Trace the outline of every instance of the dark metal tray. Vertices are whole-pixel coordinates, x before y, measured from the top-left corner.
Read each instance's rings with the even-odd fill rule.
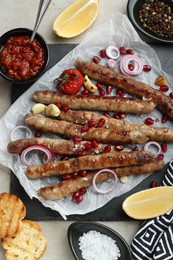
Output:
[[[129,192],[122,195],[118,197],[114,198],[101,208],[89,213],[82,215],[71,215],[66,219],[74,221],[79,220],[102,221],[107,221],[130,220],[130,218],[126,215],[122,209],[121,205],[125,198],[134,193],[143,189],[149,188],[152,181],[157,181],[158,185],[159,185],[164,175],[167,165],[166,165],[162,171],[153,173],[138,185]],[[11,179],[10,192],[17,195],[22,200],[26,207],[27,211],[26,218],[32,220],[64,220],[59,213],[43,206],[37,199],[30,199],[14,174],[12,172]],[[162,64],[162,69],[168,73],[168,74],[173,75],[172,66],[173,61],[169,58],[172,56],[173,49],[173,45],[149,44],[154,48],[158,55]],[[50,59],[47,70],[59,61],[70,51],[76,46],[71,44],[63,45],[53,44],[49,45],[50,55]],[[13,85],[12,90],[12,95],[11,97],[12,103],[31,86],[29,85]]]

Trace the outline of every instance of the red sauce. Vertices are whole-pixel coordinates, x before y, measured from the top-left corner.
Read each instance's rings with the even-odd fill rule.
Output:
[[[8,39],[1,50],[0,55],[0,63],[2,67],[5,71],[7,75],[15,79],[19,79],[24,80],[28,79],[36,75],[44,65],[45,61],[44,49],[43,49],[40,44],[37,40],[33,40],[30,44],[29,42],[30,38],[29,36],[15,36],[17,37],[12,37]]]

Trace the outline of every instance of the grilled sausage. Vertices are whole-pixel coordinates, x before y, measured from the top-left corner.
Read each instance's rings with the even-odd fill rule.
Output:
[[[50,176],[55,175],[62,175],[80,171],[83,170],[96,170],[98,169],[119,167],[135,165],[140,165],[151,162],[153,159],[154,161],[154,156],[152,153],[145,151],[134,151],[130,152],[118,152],[104,153],[100,155],[87,155],[75,158],[70,159],[65,161],[51,162],[39,165],[27,167],[26,174],[29,178],[34,179],[42,177]]]
[[[67,155],[78,155],[80,151],[86,150],[85,151],[86,154],[96,154],[103,153],[105,148],[108,144],[98,144],[98,146],[94,148],[93,145],[90,150],[85,149],[85,147],[86,141],[83,141],[75,143],[74,141],[70,140],[61,139],[45,138],[42,137],[38,138],[31,138],[21,139],[13,141],[8,144],[7,149],[9,153],[13,153],[20,154],[23,150],[29,146],[36,145],[43,145],[47,147],[53,152],[58,154]],[[87,142],[87,144],[91,144],[91,142]],[[111,151],[113,149],[112,145],[111,147]]]
[[[68,110],[67,112],[61,111],[60,116],[59,114],[59,119],[64,120],[71,122],[73,122],[79,124],[86,124],[90,121],[94,121],[94,122],[98,123],[100,119],[105,119],[105,124],[101,127],[112,129],[119,131],[119,130],[124,131],[128,131],[137,130],[144,133],[148,138],[150,141],[167,142],[173,142],[173,129],[164,127],[155,127],[144,124],[135,123],[124,121],[126,120],[121,120],[107,117],[98,113],[87,111],[82,111]]]
[[[73,179],[65,180],[59,183],[55,184],[51,186],[45,187],[39,189],[38,194],[47,200],[54,200],[65,197],[73,193],[78,191],[82,188],[86,188],[92,185],[92,180],[96,172],[92,171],[93,172],[88,172],[85,177],[79,176],[75,179]],[[137,174],[144,174],[149,173],[154,171],[158,171],[162,169],[164,164],[162,160],[158,160],[157,157],[153,162],[146,164],[138,166],[132,166],[113,169],[117,175],[118,176],[123,176]],[[100,174],[96,179],[96,183],[102,182],[109,179],[113,177],[112,173],[105,172]]]
[[[156,106],[154,102],[150,100],[142,100],[135,98],[111,96],[104,96],[104,97],[96,95],[90,95],[86,96],[82,95],[64,95],[54,91],[48,90],[41,90],[35,92],[32,97],[35,101],[46,104],[55,103],[58,101],[69,106],[69,108],[77,110],[80,109],[107,111],[111,111],[122,112],[138,114],[146,114],[152,112],[155,107]]]
[[[78,59],[75,64],[77,69],[82,73],[87,75],[91,78],[100,82],[114,86],[116,86],[127,91],[129,93],[134,94],[138,96],[143,98],[144,97],[150,99],[152,99],[158,105],[161,110],[171,118],[173,118],[173,102],[170,97],[167,96],[163,93],[142,82],[140,82],[133,78],[129,77],[128,77],[109,68],[102,66],[102,65],[91,62],[84,61],[80,59]]]
[[[47,118],[40,115],[28,114],[25,116],[25,124],[31,126],[32,126],[37,129],[41,129],[44,132],[49,132],[53,133],[67,136],[68,138],[72,138],[76,136],[80,137],[84,140],[95,140],[102,143],[116,144],[135,143],[141,144],[145,143],[149,140],[148,139],[145,134],[140,132],[140,131],[135,130],[129,131],[117,131],[109,129],[99,128],[101,127],[95,128],[93,127],[88,129],[85,133],[81,125],[70,123],[66,121],[61,121],[48,118]]]

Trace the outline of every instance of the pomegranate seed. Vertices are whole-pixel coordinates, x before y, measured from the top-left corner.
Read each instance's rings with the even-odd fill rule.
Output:
[[[100,63],[100,58],[98,56],[94,56],[93,58],[93,62],[96,63]]]
[[[106,52],[106,51],[107,50],[103,49],[101,50],[100,51],[100,55],[102,58],[106,58],[107,57]]]
[[[80,191],[76,192],[75,192],[72,197],[73,201],[77,202],[75,203],[80,203],[83,199],[83,195],[78,192]]]
[[[138,151],[139,149],[136,145],[133,149],[133,151]]]
[[[90,127],[94,127],[98,124],[94,121],[88,121],[88,126]]]
[[[84,148],[87,150],[91,150],[92,147],[90,143],[86,142],[84,145]]]
[[[153,125],[154,124],[154,120],[151,118],[146,118],[145,120],[145,124],[149,125]]]
[[[89,93],[89,91],[85,89],[83,90],[82,90],[81,94],[84,95],[88,95]]]
[[[162,118],[162,123],[166,123],[168,120],[168,119],[167,115],[163,115]]]
[[[105,92],[104,89],[99,89],[99,95],[101,96],[105,96]]]
[[[98,89],[102,89],[103,87],[103,85],[99,82],[97,82],[96,85]]]
[[[41,137],[42,133],[41,129],[39,132],[38,130],[35,134],[35,137]]]
[[[122,151],[124,148],[124,146],[122,145],[115,145],[114,147],[115,151]]]
[[[86,188],[81,188],[79,191],[80,194],[83,195],[87,192]]]
[[[160,91],[163,92],[167,92],[169,89],[170,88],[166,85],[162,85],[161,87],[160,85]]]
[[[105,153],[109,153],[111,150],[111,145],[107,145],[104,149],[104,151]]]
[[[65,112],[67,112],[69,109],[68,105],[66,104],[62,104],[62,110]]]
[[[62,108],[62,103],[58,101],[54,104],[60,109]]]
[[[79,175],[83,177],[86,176],[87,172],[86,170],[83,170],[79,172]]]
[[[135,52],[131,49],[127,49],[126,52],[126,54],[130,54],[133,55],[134,53]]]
[[[169,95],[170,98],[173,99],[173,93],[172,91]]]
[[[159,154],[158,157],[158,159],[162,160],[164,157],[164,155],[163,154]]]
[[[78,177],[78,173],[76,172],[75,172],[71,174],[72,178],[72,179],[76,179]]]
[[[73,139],[74,143],[80,143],[82,140],[82,138],[80,137],[74,137]]]
[[[83,195],[81,194],[76,198],[75,202],[76,200],[76,203],[80,203],[83,199]]]
[[[108,118],[112,117],[110,115],[110,114],[105,112],[103,115]]]
[[[66,174],[61,177],[65,180],[68,180],[72,178],[72,175],[70,174]]]
[[[78,156],[85,156],[86,154],[86,152],[84,151],[79,151],[78,154]]]
[[[96,140],[92,140],[91,143],[92,148],[97,148],[99,144],[98,143]]]
[[[98,123],[97,126],[100,127],[104,125],[105,123],[105,119],[103,118],[101,118]]]
[[[151,70],[151,66],[149,65],[144,65],[143,67],[143,71],[146,72],[152,71]]]
[[[135,70],[134,69],[134,65],[131,63],[128,64],[128,69],[131,71]]]
[[[68,156],[62,156],[60,160],[60,161],[64,161],[68,160]]]
[[[113,118],[117,119],[121,119],[119,114],[117,113],[113,115]]]
[[[79,191],[75,192],[74,191],[72,198],[73,200],[77,200],[75,199],[80,195]]]
[[[167,152],[167,144],[166,143],[162,143],[161,145],[161,149],[163,153]]]
[[[84,133],[88,131],[89,130],[89,126],[85,125],[86,126],[82,126],[81,129],[81,133]]]
[[[126,48],[124,47],[120,47],[119,50],[121,55],[125,55],[126,53]]]
[[[117,89],[116,94],[120,96],[121,97],[125,96],[124,95],[124,91],[121,89]]]
[[[106,94],[109,95],[110,95],[112,91],[112,87],[111,86],[107,86],[106,89]]]
[[[120,113],[119,114],[120,118],[126,118],[127,116],[127,114],[122,112]]]
[[[151,184],[151,188],[157,187],[157,182],[156,181],[152,181]]]

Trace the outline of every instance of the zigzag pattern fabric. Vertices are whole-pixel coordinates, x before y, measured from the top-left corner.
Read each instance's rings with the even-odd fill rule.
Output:
[[[133,256],[133,260],[168,260],[173,259],[173,210],[170,211],[161,216],[148,220],[144,221],[140,229],[135,236],[132,242],[131,247],[132,254]],[[171,161],[168,166],[166,173],[162,181],[162,185],[169,186],[173,186],[173,161]]]

